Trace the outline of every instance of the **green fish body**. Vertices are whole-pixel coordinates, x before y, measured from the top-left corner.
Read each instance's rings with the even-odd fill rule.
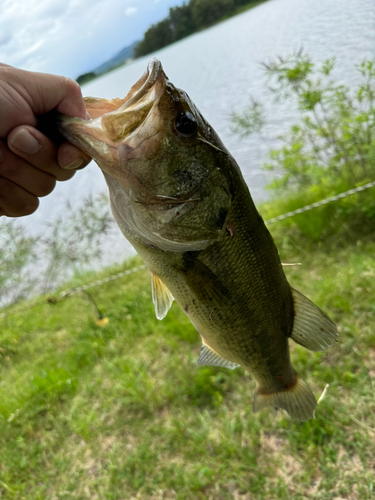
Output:
[[[65,137],[92,156],[102,170],[108,185],[113,215],[123,233],[143,259],[151,272],[152,294],[157,317],[162,320],[175,299],[202,337],[202,345],[198,365],[213,365],[234,368],[241,366],[255,378],[257,385],[253,406],[254,412],[268,405],[284,409],[295,419],[306,420],[313,417],[317,402],[310,389],[292,367],[289,354],[289,338],[311,350],[326,349],[336,340],[337,330],[331,320],[307,298],[291,288],[285,277],[274,242],[255,206],[238,166],[210,125],[206,122],[185,92],[174,87],[166,76],[159,61],[153,59],[146,72],[124,99],[107,100],[89,98],[85,104],[93,119],[89,121],[65,117],[61,118],[60,129]]]

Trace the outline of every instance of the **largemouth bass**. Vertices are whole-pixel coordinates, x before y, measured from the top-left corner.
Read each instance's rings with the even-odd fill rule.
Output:
[[[241,366],[255,378],[257,385],[252,410],[257,411],[267,406],[285,409],[291,416],[302,421],[313,418],[316,402],[313,393],[292,367],[289,352],[289,338],[313,352],[327,348],[337,339],[336,326],[317,306],[290,286],[286,279],[273,240],[255,206],[237,164],[213,129],[206,121],[185,92],[177,88],[169,81],[158,60],[152,59],[145,73],[124,98],[111,100],[86,98],[86,107],[93,119],[86,121],[76,118],[60,117],[60,129],[65,137],[92,157],[103,171],[108,187],[113,215],[122,232],[146,263],[151,273],[152,293],[157,318],[162,319],[175,299],[202,337],[202,345],[198,360],[198,365],[215,365],[232,369]]]

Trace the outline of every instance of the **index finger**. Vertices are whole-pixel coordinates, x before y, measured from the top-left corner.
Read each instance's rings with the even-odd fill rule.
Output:
[[[86,119],[87,115],[82,96],[81,90],[79,84],[70,78],[51,74],[32,72],[9,67],[3,67],[3,71],[7,71],[7,80],[17,91],[27,103],[35,115],[45,114],[53,109],[55,109],[64,114],[81,118]]]

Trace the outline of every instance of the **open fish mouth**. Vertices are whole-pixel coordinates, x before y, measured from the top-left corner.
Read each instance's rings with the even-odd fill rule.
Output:
[[[85,98],[86,109],[92,118],[88,120],[61,116],[59,122],[60,131],[67,139],[94,159],[103,172],[109,189],[112,211],[122,231],[130,238],[138,238],[144,242],[164,250],[183,252],[190,250],[200,250],[219,238],[225,230],[225,223],[231,202],[230,186],[224,174],[216,165],[216,156],[223,153],[223,147],[211,128],[204,120],[185,92],[177,88],[169,81],[158,59],[152,59],[143,75],[131,88],[125,98],[108,99]]]
[[[89,97],[84,99],[86,108],[91,117],[90,121],[61,115],[59,119],[59,127],[64,136],[68,138],[71,142],[91,156],[99,165],[101,169],[117,177],[115,167],[119,165],[119,145],[124,141],[131,140],[132,135],[138,135],[138,140],[145,139],[145,134],[139,133],[140,129],[151,116],[154,108],[165,91],[167,78],[158,59],[152,59],[149,63],[146,71],[143,75],[132,87],[125,98],[105,99]],[[127,144],[131,149],[135,144]]]

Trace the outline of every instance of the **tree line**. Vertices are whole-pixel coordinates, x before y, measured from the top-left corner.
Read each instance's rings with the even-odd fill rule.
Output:
[[[169,15],[164,19],[158,23],[151,26],[146,32],[144,37],[134,49],[134,58],[143,56],[162,48],[187,36],[195,32],[208,27],[214,24],[221,19],[232,14],[237,10],[245,5],[254,3],[258,0],[189,0],[189,2],[183,4],[169,9]]]

